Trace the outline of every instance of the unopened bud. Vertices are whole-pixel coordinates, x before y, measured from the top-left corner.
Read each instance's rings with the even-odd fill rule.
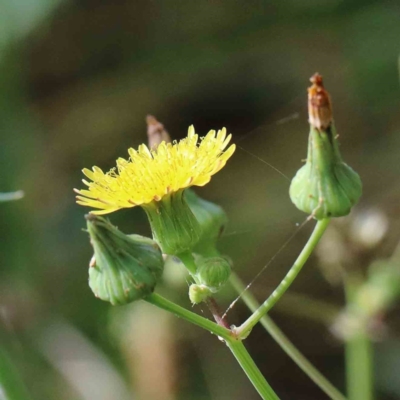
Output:
[[[94,252],[94,258],[90,261],[89,274],[89,285],[96,297],[109,302],[114,305],[126,304],[145,297],[153,291],[163,272],[163,260],[161,252],[157,244],[151,239],[137,235],[125,235],[104,218],[88,214],[87,219],[87,226]]]
[[[308,146],[308,153],[306,163],[297,173],[293,179],[290,188],[290,196],[293,203],[301,210],[312,215],[317,219],[346,216],[358,201],[362,192],[362,185],[359,175],[342,160],[338,145],[338,139],[332,118],[330,97],[323,87],[321,76],[317,75],[313,78],[313,84],[309,90],[309,112],[310,130]]]
[[[208,287],[204,285],[192,284],[189,288],[189,297],[192,304],[198,304],[203,302],[209,298],[211,295],[212,297],[212,292]]]
[[[214,293],[218,291],[227,281],[231,273],[231,267],[229,263],[225,258],[221,257],[211,257],[209,258],[201,258],[196,262],[197,266],[196,278],[199,283],[208,287]]]

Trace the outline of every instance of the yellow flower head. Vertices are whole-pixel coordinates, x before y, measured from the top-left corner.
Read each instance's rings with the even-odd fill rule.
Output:
[[[224,152],[231,139],[231,135],[226,136],[226,129],[224,128],[217,133],[212,129],[199,143],[199,138],[195,131],[192,125],[188,131],[188,136],[175,144],[162,142],[155,150],[149,150],[146,145],[140,145],[137,151],[131,148],[128,151],[130,157],[129,161],[122,158],[117,159],[117,166],[105,174],[99,167],[93,167],[93,171],[85,168],[83,172],[91,181],[82,180],[89,190],[75,190],[78,194],[76,203],[98,209],[92,214],[107,214],[122,208],[128,208],[160,200],[166,195],[191,186],[203,186],[208,183],[213,175],[222,169],[235,150],[234,143]]]

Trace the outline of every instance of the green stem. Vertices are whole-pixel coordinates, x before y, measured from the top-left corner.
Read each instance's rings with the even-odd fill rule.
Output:
[[[231,331],[180,306],[168,300],[157,294],[153,293],[144,299],[147,302],[172,313],[178,317],[182,318],[190,322],[223,338],[231,351],[246,374],[262,398],[264,400],[280,400],[261,373],[241,341],[234,336]]]
[[[182,318],[202,328],[207,330],[212,333],[221,337],[227,341],[232,339],[232,332],[229,330],[209,320],[178,305],[172,302],[157,294],[153,293],[145,298],[144,300],[156,306],[172,313],[178,317]]]
[[[237,334],[239,338],[246,338],[252,329],[260,320],[275,304],[282,296],[294,281],[316,246],[328,226],[330,219],[326,218],[318,221],[308,241],[292,267],[282,281],[270,296],[241,326],[237,328]]]
[[[367,334],[361,333],[349,340],[346,344],[345,354],[348,395],[349,400],[373,400],[373,378],[372,374],[373,370],[372,365],[372,346]]]
[[[373,400],[374,398],[373,360],[373,351],[372,344],[366,332],[363,330],[356,334],[346,342],[345,351],[345,357],[348,395],[349,400]],[[356,278],[348,277],[345,282],[347,303],[351,304],[353,297],[359,283]]]
[[[279,398],[273,390],[265,379],[249,354],[242,342],[243,341],[227,340],[227,345],[246,374],[260,395],[262,399],[267,400],[279,400]]]
[[[260,322],[267,331],[292,360],[306,373],[313,382],[333,400],[345,400],[345,397],[320,373],[286,336],[267,314],[261,318]],[[250,291],[245,291],[245,286],[241,280],[236,274],[232,273],[230,279],[230,283],[238,293],[240,293],[243,300],[250,310],[254,312],[260,305]]]
[[[194,278],[197,269],[194,258],[191,252],[187,251],[189,252],[184,252],[177,255],[187,269]]]

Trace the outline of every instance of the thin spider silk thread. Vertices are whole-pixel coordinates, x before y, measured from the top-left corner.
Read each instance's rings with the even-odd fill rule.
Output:
[[[287,123],[299,118],[300,113],[296,112],[273,123],[260,126],[249,132],[245,135],[240,138],[236,143],[237,147],[249,155],[255,158],[262,163],[268,166],[287,180],[291,182],[291,179],[281,171],[277,168],[260,157],[254,154],[240,146],[238,144],[260,130],[268,127],[274,125],[279,125]],[[225,312],[222,317],[223,320],[226,317],[228,313],[242,297],[245,291],[247,291],[262,274],[268,267],[276,258],[286,247],[290,242],[300,231],[306,224],[310,220],[307,218],[292,234],[272,257],[268,262],[255,276],[251,281],[239,295],[230,305]]]
[[[230,310],[232,310],[235,305],[242,297],[245,292],[250,289],[250,288],[255,282],[272,263],[277,257],[297,235],[311,219],[309,215],[302,223],[290,236],[278,250],[271,258],[262,268],[255,276],[239,295],[235,299],[229,306],[226,310],[222,317],[223,320],[226,317]]]
[[[228,313],[242,297],[245,291],[247,291],[262,274],[268,267],[302,229],[313,217],[314,213],[305,219],[302,223],[292,234],[272,257],[268,262],[255,276],[245,288],[239,295],[230,305],[225,312],[222,317],[223,320],[226,317]],[[273,125],[279,125],[287,123],[297,119],[301,116],[299,112],[296,112],[292,114],[279,120],[274,123],[262,125],[249,132],[240,138],[235,144],[239,143],[248,138],[261,129],[263,129]],[[239,149],[263,163],[278,173],[286,179],[290,181],[292,180],[285,175],[282,171],[270,164],[257,155],[250,152],[242,147],[238,145],[237,146]],[[298,97],[302,96],[303,92],[292,99],[289,104],[294,102]],[[349,63],[345,69],[346,71],[349,67]]]
[[[291,179],[281,171],[277,168],[260,157],[239,145],[238,143],[242,142],[243,140],[247,139],[254,134],[262,129],[265,129],[271,126],[276,125],[281,125],[290,122],[299,118],[300,114],[299,112],[295,112],[286,117],[282,118],[277,121],[273,123],[267,124],[262,125],[254,129],[243,136],[235,142],[237,147],[242,151],[246,153],[269,167],[289,181],[291,181]]]

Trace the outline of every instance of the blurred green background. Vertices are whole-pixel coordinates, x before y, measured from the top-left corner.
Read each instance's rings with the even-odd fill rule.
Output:
[[[331,94],[344,159],[361,174],[365,192],[358,210],[378,210],[389,223],[385,239],[365,256],[348,238],[349,249],[364,270],[372,258],[389,256],[400,236],[400,107],[398,57],[400,53],[400,3],[391,1],[294,1],[221,1],[0,0],[0,193],[22,189],[26,194],[22,200],[0,204],[0,339],[5,361],[0,364],[0,376],[13,364],[31,399],[88,400],[259,399],[226,347],[209,334],[141,303],[116,309],[94,298],[87,284],[87,270],[92,251],[84,230],[86,209],[76,205],[72,188],[81,188],[81,168],[96,165],[108,170],[119,156],[127,157],[127,148],[146,141],[145,115],[152,114],[162,121],[174,140],[183,137],[192,123],[200,134],[225,126],[240,146],[227,166],[206,187],[196,190],[201,196],[222,205],[231,219],[219,247],[234,260],[236,270],[247,283],[274,255],[305,217],[292,206],[288,194],[289,181],[260,160],[264,160],[291,178],[306,157],[307,135],[306,89],[311,75],[320,71]],[[330,318],[308,317],[308,303],[288,297],[270,314],[314,364],[341,389],[345,388],[343,344],[330,330]],[[306,377],[259,326],[245,343],[268,380],[283,399],[326,399],[325,395]],[[400,337],[400,320],[395,308],[382,318],[386,328],[375,345],[376,386],[379,399],[400,399]],[[312,258],[289,293],[309,297],[339,308],[344,305],[343,289],[319,269],[318,259]],[[252,287],[255,294],[262,301],[283,277],[313,228],[311,223],[297,234]],[[113,214],[110,219],[126,233],[151,234],[142,209],[129,209]],[[162,289],[165,295],[190,308],[185,277],[178,271],[168,271]],[[240,301],[230,314],[230,322],[237,325],[249,314]],[[218,298],[225,308],[236,295],[227,288]],[[201,306],[194,310],[209,315]]]

